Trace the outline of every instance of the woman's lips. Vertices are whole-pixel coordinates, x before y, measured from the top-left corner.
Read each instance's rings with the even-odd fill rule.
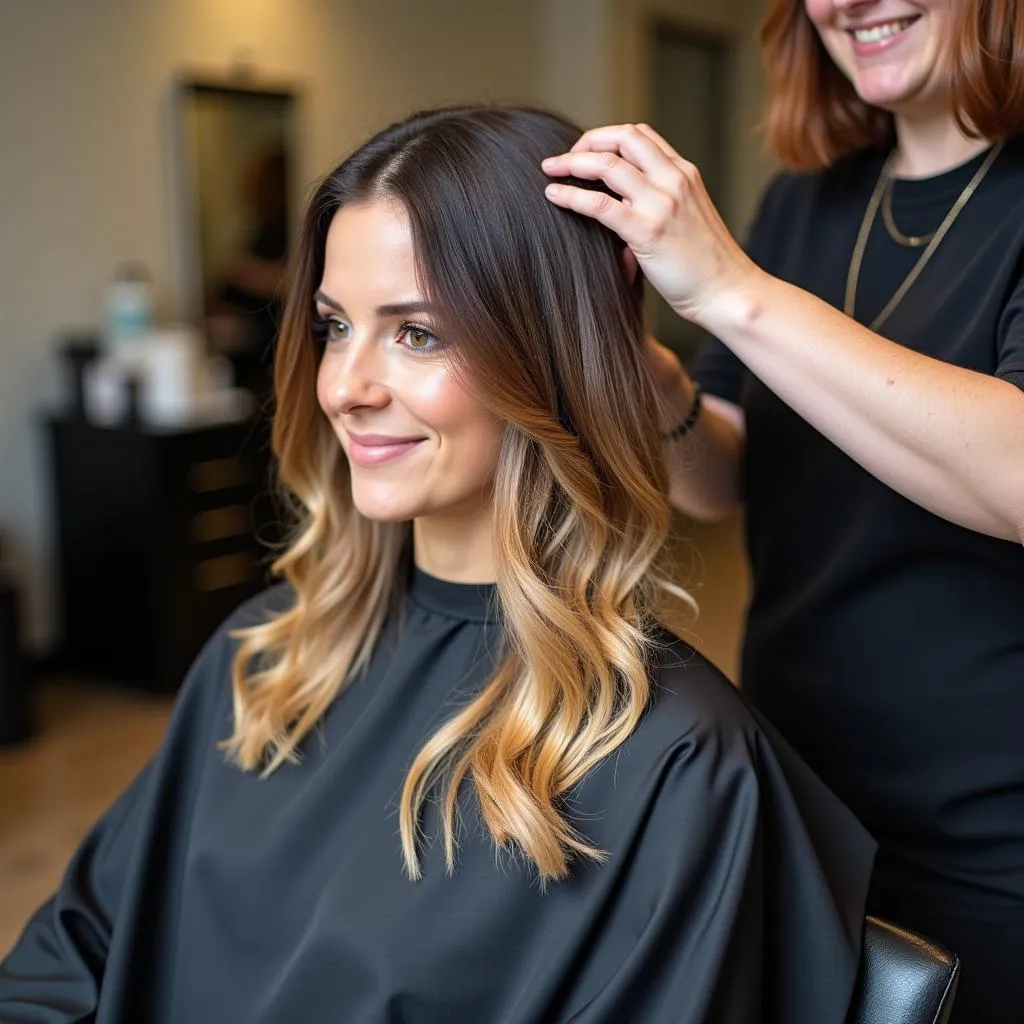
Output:
[[[349,433],[349,444],[348,457],[355,465],[365,468],[370,468],[389,463],[402,457],[417,447],[425,439],[419,438],[399,438],[382,435],[358,435]]]

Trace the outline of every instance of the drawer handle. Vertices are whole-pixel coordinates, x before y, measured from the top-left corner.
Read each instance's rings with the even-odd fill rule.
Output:
[[[187,472],[188,485],[195,492],[206,493],[245,485],[252,480],[251,468],[244,458],[237,456],[199,462],[192,465]]]
[[[192,517],[190,525],[193,539],[198,543],[203,544],[231,537],[245,535],[251,532],[251,522],[247,506],[235,504],[201,512]]]
[[[251,553],[237,553],[204,560],[195,565],[193,573],[196,584],[200,590],[209,592],[241,584],[249,581],[254,577],[256,569],[256,560]]]

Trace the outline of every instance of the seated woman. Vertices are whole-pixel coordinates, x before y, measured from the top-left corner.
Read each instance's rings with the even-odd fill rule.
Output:
[[[726,678],[657,623],[658,563],[669,521],[656,402],[645,364],[640,286],[627,280],[614,234],[545,200],[541,158],[570,147],[579,130],[553,116],[520,109],[457,109],[419,115],[376,136],[324,180],[309,208],[277,357],[275,449],[300,522],[275,568],[287,583],[244,607],[205,648],[185,685],[160,753],[81,845],[56,896],[38,912],[0,970],[0,1018],[5,1022],[248,1024],[504,1023],[842,1024],[854,983],[873,844],[848,812],[746,706]]]

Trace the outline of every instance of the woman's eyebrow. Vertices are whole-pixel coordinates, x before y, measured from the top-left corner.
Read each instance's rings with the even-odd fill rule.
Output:
[[[315,302],[339,312],[343,312],[343,308],[338,302],[327,295],[322,289],[318,289],[313,296]]]
[[[413,300],[411,301],[380,305],[375,308],[375,315],[380,318],[404,316],[419,313],[432,313],[432,307],[423,300]]]
[[[380,319],[410,315],[418,313],[432,313],[431,305],[420,299],[403,302],[384,304],[376,307],[374,313]],[[321,288],[314,293],[314,301],[338,312],[343,312],[344,308],[339,302],[326,294]]]
[[[380,319],[384,319],[395,316],[410,316],[416,313],[428,313],[434,311],[429,303],[419,299],[413,299],[408,302],[388,302],[374,309],[374,315]],[[337,299],[333,299],[321,288],[317,288],[313,296],[313,301],[341,313],[346,310]]]

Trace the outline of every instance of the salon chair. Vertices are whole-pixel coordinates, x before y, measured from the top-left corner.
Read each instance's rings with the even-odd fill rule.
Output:
[[[848,1024],[947,1024],[951,1015],[960,969],[958,958],[931,941],[871,916],[866,918],[861,965]]]

